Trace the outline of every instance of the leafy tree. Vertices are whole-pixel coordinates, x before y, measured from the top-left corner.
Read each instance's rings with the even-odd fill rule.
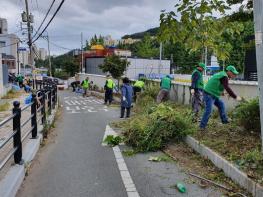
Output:
[[[86,43],[84,48],[85,52],[86,50],[90,50],[90,46],[91,47],[88,40],[86,40]]]
[[[35,61],[35,66],[36,68],[45,67],[45,68],[48,67],[49,64],[47,58],[46,60],[38,59],[33,60]]]
[[[158,57],[158,53],[159,51],[158,47],[158,43],[154,42],[157,41],[153,38],[151,38],[150,34],[146,34],[142,40],[142,41],[137,43],[136,48],[136,56],[143,58],[149,58]]]
[[[194,0],[188,0],[186,1],[182,1],[175,5],[176,11],[181,14],[180,20],[177,20],[177,17],[174,11],[168,12],[163,12],[160,16],[160,22],[161,20],[159,39],[163,41],[167,41],[168,40],[174,43],[178,42],[183,43],[185,47],[191,51],[195,51],[202,50],[203,54],[206,47],[214,52],[219,59],[224,61],[229,58],[232,47],[231,44],[222,39],[224,34],[234,35],[235,34],[239,34],[243,27],[242,24],[233,24],[228,22],[222,18],[220,19],[215,18],[213,14],[216,12],[222,15],[225,14],[225,10],[229,9],[228,5],[223,1],[215,1],[201,0],[199,3]],[[204,55],[202,59],[204,62]]]
[[[66,54],[55,57],[51,57],[53,58],[51,59],[53,67],[52,68],[52,75],[56,74],[55,73],[55,69],[58,68],[63,69],[61,70],[65,72],[70,76],[74,76],[75,73],[79,71],[79,65],[78,60],[71,55],[67,54]]]
[[[100,70],[101,68],[104,73],[105,73],[109,72],[112,76],[112,77],[116,79],[120,79],[120,78],[123,74],[125,70],[126,70],[130,63],[125,59],[121,59],[119,56],[115,55],[111,55],[113,56],[108,56],[104,59],[104,63],[99,66]]]

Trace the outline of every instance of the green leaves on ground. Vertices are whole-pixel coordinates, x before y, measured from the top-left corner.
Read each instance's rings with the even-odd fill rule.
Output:
[[[119,136],[108,135],[104,140],[103,142],[110,146],[114,146],[113,147],[117,145],[118,145],[123,141],[121,137]]]

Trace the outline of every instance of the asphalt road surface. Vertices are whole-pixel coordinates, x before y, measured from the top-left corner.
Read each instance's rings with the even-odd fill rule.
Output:
[[[128,197],[161,197],[176,196],[199,197],[220,197],[222,194],[214,188],[202,189],[197,185],[189,183],[190,178],[177,166],[175,162],[148,162],[149,156],[161,155],[162,153],[137,154],[136,156],[129,157],[125,157],[117,150],[106,146],[102,146],[102,141],[105,131],[106,125],[113,120],[119,119],[119,108],[107,107],[103,105],[103,100],[92,97],[83,98],[79,95],[65,91],[60,94],[61,105],[63,106],[62,114],[56,125],[55,132],[57,135],[54,140],[55,142],[49,144],[42,150],[33,164],[28,177],[27,176],[16,197]],[[186,184],[187,192],[183,194],[172,188],[170,188],[178,182]],[[120,150],[125,149],[125,146],[120,146]],[[125,168],[125,173],[121,172]]]

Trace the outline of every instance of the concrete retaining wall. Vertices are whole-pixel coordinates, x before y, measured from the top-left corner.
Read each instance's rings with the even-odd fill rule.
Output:
[[[185,81],[189,80],[190,75],[175,75],[177,81],[174,81],[170,93],[170,99],[178,103],[187,105],[191,103],[191,96],[189,86],[190,88],[190,83],[188,82],[180,82],[177,80]],[[244,81],[230,81],[230,86],[234,91],[236,94],[249,100],[258,96],[258,83],[256,82]],[[78,74],[81,81],[82,80],[88,76],[93,83],[95,84],[101,88],[103,88],[105,83],[106,77],[102,75],[84,74],[85,73],[81,74]],[[226,97],[222,97],[228,110],[233,109],[238,103],[234,100],[225,96]],[[159,86],[159,80],[152,80],[151,83],[153,85]],[[115,81],[117,85],[117,81],[115,80]]]

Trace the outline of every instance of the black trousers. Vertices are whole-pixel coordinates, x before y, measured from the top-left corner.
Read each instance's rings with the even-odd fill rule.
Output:
[[[127,118],[130,117],[130,112],[131,108],[129,107],[130,108],[121,107],[121,118],[123,118],[125,114],[125,108],[126,110],[126,116]]]
[[[142,89],[139,87],[135,87],[134,85],[133,90],[134,95],[133,98],[135,103],[137,99],[137,93],[141,92]]]
[[[113,99],[113,89],[106,88],[105,95],[105,102],[106,104],[109,100],[109,104],[111,104]]]

